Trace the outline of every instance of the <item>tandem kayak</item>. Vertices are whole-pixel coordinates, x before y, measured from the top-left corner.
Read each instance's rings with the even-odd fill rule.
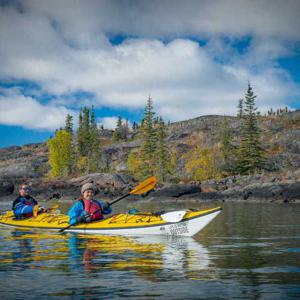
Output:
[[[74,232],[87,234],[106,235],[127,235],[131,236],[150,235],[192,236],[200,231],[220,213],[222,207],[198,211],[176,211],[159,215],[148,213],[126,214],[127,213],[113,215],[105,219],[88,223],[84,223],[68,228],[66,232]],[[0,225],[28,229],[42,229],[59,231],[69,225],[69,217],[63,214],[47,213],[42,213],[35,217],[19,220],[15,219],[12,210],[0,215]]]

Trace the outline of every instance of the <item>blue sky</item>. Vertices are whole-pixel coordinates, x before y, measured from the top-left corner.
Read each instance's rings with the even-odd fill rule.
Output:
[[[66,114],[71,113],[76,120],[81,106],[95,106],[97,122],[107,128],[114,128],[118,115],[130,121],[140,121],[147,98],[151,95],[154,102],[155,111],[167,121],[177,121],[209,114],[235,114],[238,99],[243,97],[249,80],[257,96],[257,106],[261,112],[287,106],[291,109],[300,109],[300,2],[296,0],[278,1],[264,0],[246,1],[230,0],[212,1],[202,0],[185,2],[176,0],[132,1],[76,1],[39,1],[35,0],[17,1],[0,1],[0,147],[44,141],[58,128],[63,126]]]

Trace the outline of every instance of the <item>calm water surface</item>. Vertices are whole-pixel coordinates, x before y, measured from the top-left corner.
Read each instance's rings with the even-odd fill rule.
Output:
[[[88,236],[67,233],[59,234],[43,231],[26,231],[0,227],[0,299],[116,299],[126,297],[130,299],[300,299],[300,205],[227,203],[223,205],[224,211],[201,232],[193,238],[169,238],[143,237],[137,238],[94,236]],[[198,205],[203,209],[212,205]],[[8,208],[3,203],[0,210]]]

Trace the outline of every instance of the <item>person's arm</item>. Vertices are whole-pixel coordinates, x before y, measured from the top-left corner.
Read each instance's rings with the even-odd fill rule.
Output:
[[[12,210],[15,210],[17,205],[20,203],[20,200],[18,196],[14,201],[12,205]]]
[[[82,205],[80,201],[77,201],[70,209],[68,213],[69,218],[70,216],[69,224],[74,225],[78,222],[79,222],[80,217],[84,215],[85,213]]]
[[[112,211],[111,206],[108,206],[110,205],[106,202],[101,200],[96,200],[99,205],[101,206],[102,212],[104,214],[110,214]]]

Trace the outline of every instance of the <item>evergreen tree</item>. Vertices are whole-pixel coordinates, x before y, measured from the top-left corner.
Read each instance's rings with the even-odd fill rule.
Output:
[[[157,137],[157,142],[155,155],[156,157],[156,172],[160,180],[164,181],[168,178],[166,177],[171,174],[170,165],[170,153],[165,140],[166,134],[166,128],[162,118],[158,118]]]
[[[149,176],[154,174],[154,170],[155,154],[156,145],[155,132],[153,126],[154,115],[152,99],[149,97],[147,101],[147,103],[144,110],[144,115],[142,124],[143,124],[142,130],[143,138],[143,142],[141,146],[141,154],[142,160],[144,164],[144,176]]]
[[[120,141],[122,137],[121,134],[123,124],[121,116],[119,116],[117,122],[115,130],[113,134],[113,140],[117,142],[118,141]]]
[[[244,106],[244,114],[242,128],[242,132],[241,143],[239,149],[239,154],[238,169],[241,174],[247,174],[252,173],[256,170],[262,167],[263,160],[263,156],[264,152],[260,140],[260,131],[257,124],[255,101],[256,96],[255,96],[249,82],[248,89],[245,96]]]
[[[134,121],[132,126],[132,130],[135,131],[138,129],[138,124]]]
[[[98,130],[95,118],[94,108],[89,109],[88,107],[84,107],[80,112],[79,117],[79,124],[77,132],[77,168],[80,173],[85,173],[94,172],[97,170],[100,153],[100,143],[99,130]]]
[[[71,133],[72,135],[73,133],[73,116],[69,114],[67,114],[66,119],[65,125],[65,129],[66,131]]]
[[[126,119],[124,124],[121,127],[121,139],[126,140],[128,139],[129,129],[129,124],[128,119]]]
[[[55,134],[54,138],[48,140],[49,156],[49,163],[51,168],[50,175],[53,177],[65,176],[70,174],[72,169],[72,137],[71,133],[65,130],[58,130]]]
[[[85,145],[84,136],[83,121],[82,110],[80,110],[79,117],[79,123],[77,131],[77,151],[79,156],[83,156],[84,154],[84,149]]]
[[[244,117],[243,116],[243,99],[239,99],[238,106],[238,115],[236,115],[240,118]]]

